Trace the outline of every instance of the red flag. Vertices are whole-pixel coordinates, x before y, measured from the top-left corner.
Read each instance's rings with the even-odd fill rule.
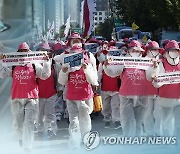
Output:
[[[95,0],[84,0],[84,17],[83,15],[84,23],[84,32],[83,37],[89,36],[90,35],[92,30],[93,30],[94,23],[93,19],[94,17],[95,7],[96,5]]]

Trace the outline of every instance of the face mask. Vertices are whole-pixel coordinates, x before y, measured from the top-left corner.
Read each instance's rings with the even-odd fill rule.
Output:
[[[131,52],[129,53],[131,57],[140,57],[141,53],[135,52]]]
[[[75,43],[71,45],[73,46],[71,47],[76,46],[82,47],[82,43]]]
[[[108,45],[103,45],[103,50],[108,50]]]
[[[173,59],[177,58],[178,56],[179,58],[179,54],[178,51],[169,51],[169,57]]]
[[[100,63],[106,60],[106,57],[102,52],[99,57],[98,55],[97,58],[98,59]]]
[[[151,53],[153,57],[155,57],[159,55],[159,52],[151,50],[150,53]]]

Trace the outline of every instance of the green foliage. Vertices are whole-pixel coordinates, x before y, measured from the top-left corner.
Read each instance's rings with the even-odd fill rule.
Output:
[[[102,36],[108,40],[108,41],[111,40],[111,34],[114,26],[113,19],[114,18],[110,18],[106,19],[104,23],[99,24],[96,28],[95,33],[96,31],[96,35]]]
[[[139,26],[141,30],[146,31],[153,31],[159,29],[165,28],[166,29],[180,30],[180,0],[116,0],[115,7],[117,11],[116,11],[118,16],[122,17],[124,20],[129,26],[134,22]]]

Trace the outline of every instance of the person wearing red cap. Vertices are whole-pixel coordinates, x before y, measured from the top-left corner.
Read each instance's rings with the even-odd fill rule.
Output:
[[[180,137],[179,133],[180,131],[180,117],[179,119],[180,113],[180,92],[179,94],[180,88],[180,83],[176,83],[164,84],[156,82],[156,76],[158,76],[158,74],[170,72],[179,72],[180,70],[180,49],[178,44],[175,40],[171,40],[165,47],[164,58],[159,64],[155,64],[154,66],[154,70],[151,75],[153,85],[157,88],[159,88],[159,98],[158,103],[160,107],[159,112],[161,116],[161,128],[162,128],[161,132],[163,136],[171,136],[173,135],[177,137]]]
[[[82,48],[83,48],[84,44],[84,40],[81,37],[79,33],[75,32],[76,33],[72,33],[69,39],[68,38],[67,47],[64,52],[60,55],[58,55],[53,58],[58,66],[59,71],[61,70],[63,63],[64,57],[68,55],[67,54],[73,53],[71,52],[74,50],[70,50],[74,47],[73,46],[77,47],[78,46]],[[87,56],[88,54],[88,56],[90,60],[91,65],[92,63],[93,69],[96,73],[94,74],[97,74],[96,61],[95,57],[94,56],[91,52],[84,52]],[[65,85],[63,92],[63,99],[66,100],[66,87]],[[94,90],[96,87],[97,86],[93,86]]]
[[[82,137],[91,130],[91,121],[90,114],[92,113],[93,109],[93,93],[91,85],[93,85],[98,86],[97,77],[97,70],[95,70],[93,65],[91,61],[91,56],[88,56],[86,52],[80,47],[82,46],[74,45],[71,49],[70,53],[83,53],[84,63],[74,69],[69,68],[67,65],[63,65],[61,70],[59,74],[59,83],[63,85],[66,85],[67,89],[66,96],[67,107],[69,115],[69,122],[70,120],[69,128],[69,132],[70,136],[69,140],[69,144],[71,148],[79,148],[82,141]]]
[[[165,48],[165,47],[169,42],[170,40],[169,39],[165,39],[162,44],[162,47]]]
[[[115,40],[111,40],[108,45],[109,47],[112,46],[116,46],[116,41]]]
[[[74,46],[72,45],[77,45],[82,47],[82,46],[84,43],[84,41],[81,37],[79,33],[75,32],[73,33],[72,33],[67,43],[67,46],[71,48],[72,47]]]
[[[123,44],[118,47],[118,49],[120,49],[124,51],[128,49],[128,45],[130,42],[129,38],[124,38],[122,42],[125,44]]]
[[[101,63],[106,60],[106,56],[108,52],[108,47],[109,49],[108,45],[109,45],[108,41],[104,41],[102,45],[102,48],[99,49],[101,50],[97,52],[97,58],[99,61]]]
[[[65,101],[65,97],[66,96],[62,95],[66,93],[62,91],[64,91],[64,86],[59,84],[59,83],[57,84],[58,92],[57,90],[58,94],[57,92],[58,96],[58,100],[55,106],[55,108],[56,120],[59,121],[62,119],[63,115],[64,115],[65,118],[66,109],[65,111],[65,105],[66,107],[65,103],[66,99]],[[66,47],[65,47],[63,42],[58,39],[55,43],[53,47],[53,51],[54,55],[55,56],[63,54],[63,51],[64,53]],[[60,72],[61,66],[59,63],[55,63],[55,66],[57,74]]]
[[[123,131],[123,135],[126,136],[138,136],[142,135],[142,129],[143,113],[146,96],[146,90],[144,86],[146,81],[146,78],[145,71],[137,68],[124,68],[124,65],[109,65],[107,64],[109,63],[105,64],[104,69],[105,73],[112,77],[115,77],[120,76],[121,78],[121,84],[119,92],[120,98],[120,119]],[[126,57],[131,57],[135,58],[142,57],[142,53],[145,51],[141,48],[141,45],[139,41],[133,40],[129,45],[128,50],[128,54],[127,52]]]
[[[119,93],[120,81],[120,77],[111,77],[106,74],[103,68],[104,64],[104,61],[103,61],[99,64],[98,71],[98,82],[100,83],[101,87],[101,94],[102,98],[103,108],[101,112],[104,117],[103,121],[105,121],[105,128],[110,128],[110,126],[111,120],[114,124],[114,129],[118,129],[121,127],[120,120],[120,104]],[[107,51],[107,53],[103,53],[101,54],[108,55],[108,52],[109,51],[105,50],[103,51]],[[111,46],[108,48],[112,48],[116,46]]]
[[[11,109],[13,117],[13,126],[17,134],[17,136],[19,140],[19,146],[23,146],[24,150],[31,150],[33,141],[34,139],[34,124],[38,110],[38,85],[36,81],[36,78],[47,79],[50,75],[51,73],[49,59],[47,55],[47,62],[45,62],[43,66],[39,64],[36,63],[32,64],[28,64],[20,66],[15,66],[11,68],[5,67],[0,68],[0,78],[11,77],[12,77],[12,81],[11,98],[12,98]],[[27,52],[29,51],[29,47],[26,42],[24,42],[20,44],[18,48],[18,52]],[[4,56],[0,56],[1,58]]]
[[[65,54],[70,53],[71,51],[70,49],[75,45],[82,47],[83,47],[83,44],[84,42],[79,33],[75,32],[74,33],[73,32],[68,40],[67,45],[66,43],[67,48],[62,54],[58,55],[53,58],[54,59],[56,63],[60,64],[59,68],[60,67],[61,67],[63,63],[63,61]]]
[[[145,134],[148,136],[160,135],[160,120],[159,109],[157,101],[158,93],[158,89],[153,86],[152,83],[151,78],[147,69],[146,74],[147,80],[146,85],[147,99],[145,104],[144,117],[144,122]],[[146,46],[146,57],[149,58],[153,58],[158,60],[161,55],[160,50],[161,52],[161,49],[156,41],[150,41]]]
[[[50,58],[51,66],[51,73],[50,77],[45,80],[40,79],[38,78],[39,97],[39,110],[37,122],[37,129],[39,133],[47,133],[48,138],[50,138],[56,135],[57,127],[56,121],[55,106],[58,100],[58,96],[60,96],[56,94],[62,93],[60,86],[57,81],[58,76],[58,72],[56,68],[56,66],[54,61],[51,56]],[[39,45],[39,51],[46,51],[50,53],[50,49],[51,49],[48,43],[46,42],[44,42]]]
[[[71,49],[74,45],[77,46],[83,47],[84,42],[79,33],[75,32],[71,34],[70,38],[69,38],[67,43],[66,46],[67,44],[67,49],[61,54],[54,57],[53,59],[54,59],[56,63],[60,64],[59,68],[60,67],[61,67],[63,63],[64,56],[72,51],[71,50]]]

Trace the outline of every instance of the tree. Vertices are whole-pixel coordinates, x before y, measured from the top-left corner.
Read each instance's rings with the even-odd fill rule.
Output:
[[[108,40],[108,41],[111,40],[111,34],[114,26],[113,25],[113,18],[107,18],[104,23],[102,23],[97,26],[95,32],[96,30],[96,35],[98,35],[102,36]]]
[[[116,11],[118,16],[122,17],[126,24],[130,26],[134,22],[139,26],[142,31],[150,31],[152,32],[155,39],[157,39],[156,36],[155,32],[158,30],[164,29],[168,29],[179,30],[180,28],[180,0],[145,0],[147,1],[141,0],[135,0],[137,1],[131,0],[116,0]]]

